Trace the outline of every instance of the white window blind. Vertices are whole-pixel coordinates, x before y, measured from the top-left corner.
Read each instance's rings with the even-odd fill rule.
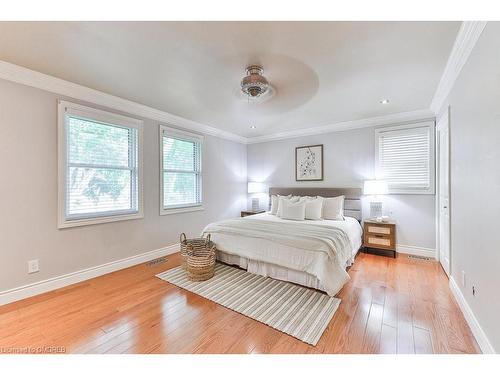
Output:
[[[61,196],[63,216],[59,226],[68,226],[90,224],[111,218],[118,219],[140,214],[139,173],[139,129],[136,125],[134,119],[130,119],[133,126],[127,125],[127,118],[122,119],[114,115],[84,107],[73,105],[67,105],[62,109],[63,125],[62,132],[64,136],[60,150],[66,150],[60,157],[60,172],[62,176],[62,189],[65,193]]]
[[[376,157],[377,177],[387,181],[389,193],[403,193],[420,194],[433,193],[434,186],[433,135],[433,128],[429,125],[413,125],[384,129],[384,128],[376,130]]]
[[[183,209],[196,207],[200,207],[202,203],[202,172],[201,168],[202,146],[203,137],[197,135],[162,126],[161,129],[161,146],[162,202],[161,211],[164,213],[172,213],[164,211],[170,211],[175,212],[176,209]]]

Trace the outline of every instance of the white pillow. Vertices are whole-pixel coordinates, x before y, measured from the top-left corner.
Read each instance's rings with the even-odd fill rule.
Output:
[[[289,201],[293,203],[298,202],[300,199],[301,198],[297,196],[293,196],[293,198],[290,194],[289,196],[279,196],[278,203],[278,207],[276,215],[279,217],[281,217],[282,213],[282,202],[285,201]]]
[[[272,215],[276,215],[278,208],[278,203],[279,197],[276,195],[272,195],[271,198],[271,208],[270,212]]]
[[[271,212],[269,212],[273,215],[277,215],[278,210],[279,206],[279,199],[280,197],[287,198],[291,198],[292,196],[291,194],[287,196],[273,195],[271,197]]]
[[[305,201],[306,205],[305,212],[305,219],[310,220],[321,220],[322,218],[323,198],[321,197],[312,198],[311,200],[311,197],[306,197]]]
[[[294,202],[290,199],[282,199],[280,208],[282,209],[281,216],[282,219],[293,220],[303,221],[305,218],[306,203],[305,200],[301,200]]]
[[[344,220],[343,212],[344,206],[344,198],[343,194],[342,196],[330,198],[323,198],[323,213],[322,215],[324,219],[331,220]]]
[[[301,196],[300,199],[305,200],[312,200],[317,198],[316,196],[312,197],[314,196]]]

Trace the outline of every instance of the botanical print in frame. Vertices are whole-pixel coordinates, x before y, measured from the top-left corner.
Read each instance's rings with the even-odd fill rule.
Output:
[[[296,181],[319,181],[323,180],[323,145],[314,145],[308,146],[296,147],[295,151],[296,171]]]

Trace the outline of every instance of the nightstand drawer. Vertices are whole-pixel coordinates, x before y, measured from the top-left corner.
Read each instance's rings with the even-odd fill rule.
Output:
[[[367,235],[367,245],[374,245],[383,246],[388,248],[392,248],[393,246],[391,239],[392,238],[385,237],[379,236],[381,237]]]
[[[387,226],[383,226],[367,225],[367,232],[370,233],[380,234],[391,235],[392,233],[391,227]]]

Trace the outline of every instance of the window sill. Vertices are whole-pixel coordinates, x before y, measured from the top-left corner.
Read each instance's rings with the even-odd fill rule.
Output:
[[[166,209],[161,208],[160,210],[160,214],[161,216],[166,215],[177,214],[191,212],[197,211],[201,211],[205,210],[203,205],[198,205],[200,206],[182,207],[178,208]]]
[[[134,214],[130,214],[110,216],[104,217],[84,219],[72,220],[63,221],[59,221],[58,226],[59,229],[69,228],[72,227],[85,226],[99,224],[112,222],[129,220],[140,219],[144,218],[144,215],[141,213]]]

